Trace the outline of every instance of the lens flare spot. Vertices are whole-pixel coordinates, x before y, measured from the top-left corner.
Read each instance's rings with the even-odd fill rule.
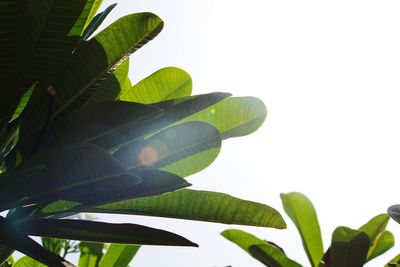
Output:
[[[159,157],[158,151],[154,148],[149,146],[147,147],[142,148],[138,155],[140,163],[145,166],[149,167],[152,166],[158,161]]]

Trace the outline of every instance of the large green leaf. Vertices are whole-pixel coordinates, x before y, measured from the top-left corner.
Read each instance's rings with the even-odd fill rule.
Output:
[[[24,162],[13,172],[4,174],[0,182],[1,186],[0,191],[0,202],[3,209],[7,209],[16,205],[28,205],[58,200],[59,199],[78,201],[86,198],[91,195],[87,192],[94,194],[108,194],[107,190],[126,188],[132,188],[140,182],[140,178],[136,176],[127,174],[120,162],[108,153],[101,149],[95,146],[82,144],[70,147],[53,150],[50,152],[39,155]],[[25,175],[18,175],[21,171],[39,168],[35,175],[27,179]],[[9,182],[10,176],[14,178],[13,184]]]
[[[131,144],[127,148],[121,151],[117,151],[114,156],[119,159],[128,170],[136,171],[140,171],[148,169],[160,169],[177,174],[182,177],[185,177],[200,171],[210,165],[216,158],[219,153],[221,145],[220,133],[212,126],[206,123],[200,122],[189,122],[184,124],[179,125],[168,128],[150,137]]]
[[[384,231],[378,235],[371,245],[368,251],[367,260],[368,261],[369,261],[381,255],[387,251],[394,246],[394,237],[392,233],[388,231]]]
[[[370,243],[368,236],[363,232],[345,227],[337,227],[333,233],[332,238],[330,254],[330,267],[362,267],[366,261],[366,259]]]
[[[201,95],[163,102],[152,105],[147,105],[136,103],[131,103],[122,101],[116,102],[98,103],[86,106],[78,111],[52,122],[47,129],[45,137],[35,151],[51,149],[57,146],[74,143],[87,142],[95,144],[107,149],[112,150],[122,146],[128,146],[117,153],[124,153],[131,148],[129,144],[135,141],[143,140],[147,135],[173,124],[177,121],[203,109],[229,96],[229,94],[223,93],[210,93],[212,94]],[[21,141],[21,147],[25,150],[21,151],[24,155],[30,152],[37,139],[39,132],[34,135],[26,136]]]
[[[88,195],[89,199],[94,197],[97,202],[99,198],[104,203],[114,201],[116,201],[116,195],[120,200],[122,199],[147,196],[156,195],[177,190],[191,185],[181,178],[173,174],[167,172],[156,170],[150,170],[142,173],[135,173],[135,176],[141,178],[142,182],[133,188],[124,188],[117,190],[111,186],[108,199],[104,197],[104,192],[101,198],[92,192]],[[67,214],[74,211],[78,211],[85,208],[90,202],[90,206],[93,206],[93,201],[87,200],[85,202],[85,198],[81,198],[81,202],[60,200],[49,204],[36,211],[32,216],[37,217],[49,216],[54,214],[67,213]],[[103,183],[104,190],[107,192],[107,185]]]
[[[93,208],[82,209],[83,212],[87,211],[101,213],[109,213],[132,214],[165,217],[194,220],[213,222],[228,224],[237,224],[276,228],[281,229],[286,228],[286,224],[280,214],[274,209],[266,205],[236,198],[226,194],[206,191],[200,191],[183,189],[175,192],[157,196],[126,200]]]
[[[97,267],[101,258],[102,258],[104,245],[103,243],[86,242],[82,241],[79,245],[80,249],[80,256],[79,258],[78,267]]]
[[[59,267],[63,267],[68,266],[68,262],[67,262],[56,254],[54,254],[44,248],[26,235],[16,229],[14,225],[10,224],[7,219],[0,217],[0,243],[5,246],[12,248],[19,251],[32,258],[50,266]]]
[[[29,235],[50,237],[57,238],[106,243],[138,244],[149,245],[187,246],[197,246],[196,244],[176,234],[162,230],[134,224],[116,224],[97,222],[92,221],[74,220],[62,219],[64,220],[52,219],[41,219],[37,220],[33,220],[16,224],[16,227],[21,231]]]
[[[294,192],[293,193],[281,194],[281,198],[284,209],[287,214],[292,220],[301,236],[304,248],[310,262],[313,267],[317,267],[324,256],[324,252],[320,228],[318,221],[316,212],[310,200],[304,195],[300,193]]]
[[[140,247],[140,246],[135,245],[115,244],[111,244],[108,248],[106,252],[99,263],[99,267],[118,267],[129,266],[129,264],[138,251]]]
[[[252,256],[267,266],[272,267],[301,267],[301,265],[294,261],[288,258],[282,250],[274,245],[269,243],[241,230],[229,229],[231,230],[226,230],[221,233],[222,236],[234,243],[240,247]]]
[[[53,118],[79,107],[86,102],[89,97],[93,94],[93,90],[89,90],[95,83],[112,69],[129,54],[135,51],[156,36],[161,30],[163,26],[162,20],[154,14],[148,13],[137,13],[120,18],[87,42],[81,43],[80,47],[74,51],[67,63],[63,72],[54,80],[52,85],[55,89],[56,93],[52,115]],[[29,115],[23,122],[23,131],[26,136],[40,129],[45,120],[47,113],[46,96],[36,98],[30,102],[24,112]]]
[[[175,67],[167,67],[157,71],[149,76],[142,80],[120,96],[120,100],[149,104],[192,95],[191,94],[192,88],[192,80],[189,74],[183,70]]]
[[[53,149],[58,146],[63,146],[76,143],[93,143],[106,148],[112,148],[123,142],[143,136],[140,126],[145,123],[150,124],[155,119],[161,116],[162,112],[160,109],[147,105],[125,102],[121,102],[111,101],[113,102],[96,103],[85,107],[80,110],[51,123],[47,129],[45,137],[37,147],[37,152]],[[40,133],[37,134],[21,141],[21,151],[24,155],[28,154]]]
[[[191,121],[203,121],[211,124],[219,130],[223,139],[247,135],[258,129],[264,121],[267,115],[267,111],[265,105],[260,99],[253,97],[231,97],[213,105],[179,122],[180,123]]]
[[[25,256],[21,258],[14,264],[13,263],[13,267],[47,267],[47,266],[27,256]]]

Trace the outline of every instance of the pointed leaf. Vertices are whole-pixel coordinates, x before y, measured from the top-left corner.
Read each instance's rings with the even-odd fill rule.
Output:
[[[86,242],[81,242],[79,243],[80,251],[80,255],[79,260],[78,267],[97,267],[101,258],[102,258],[103,254],[103,252],[104,244],[100,243]]]
[[[106,189],[101,184],[108,184],[109,189],[119,187],[123,182],[125,187],[131,187],[140,182],[140,178],[132,175],[128,175],[119,161],[103,150],[91,145],[74,145],[76,146],[66,148],[58,149],[37,156],[24,162],[17,168],[15,172],[22,171],[26,169],[37,168],[41,166],[46,166],[38,174],[28,179],[24,176],[17,176],[14,183],[9,186],[7,176],[14,174],[5,173],[6,177],[0,180],[1,184],[0,197],[3,209],[7,209],[16,205],[26,205],[40,203],[62,199],[76,201],[86,197],[88,192],[100,193]]]
[[[184,124],[179,125],[168,128],[142,141],[134,142],[125,149],[117,152],[113,155],[122,162],[126,169],[134,171],[140,171],[148,169],[160,169],[185,177],[200,171],[210,165],[215,159],[219,153],[221,145],[220,133],[211,125],[201,122],[189,122]]]
[[[370,243],[368,236],[363,232],[345,227],[337,227],[332,235],[331,252],[331,260],[330,267],[362,267],[365,263]]]
[[[76,109],[86,102],[93,92],[87,91],[95,82],[113,68],[128,55],[135,51],[156,36],[161,30],[163,26],[162,20],[154,14],[148,13],[138,13],[125,16],[116,21],[87,42],[83,43],[74,53],[68,61],[63,72],[54,81],[52,85],[56,92],[52,118],[56,117]],[[28,119],[24,120],[23,127],[26,136],[40,129],[46,117],[47,113],[46,98],[45,97],[37,98],[28,105],[24,112],[30,115]]]
[[[323,245],[322,240],[320,228],[318,221],[316,212],[310,200],[305,196],[303,194],[294,192],[295,193],[281,194],[281,198],[284,209],[287,214],[295,225],[302,239],[303,245],[307,255],[310,262],[313,267],[317,267],[324,255]]]
[[[108,196],[104,194],[100,197],[91,192],[90,197],[91,199],[95,195],[96,201],[106,203],[129,198],[156,195],[180,189],[191,185],[181,178],[167,172],[154,170],[134,174],[136,176],[141,178],[142,182],[132,188],[124,188],[117,190],[112,186]],[[93,201],[89,201],[82,198],[85,202],[63,201],[56,201],[45,206],[31,216],[39,217],[48,216],[55,214],[75,212],[88,207],[87,203],[91,203],[89,206],[93,206]],[[107,188],[107,184],[102,186]]]
[[[98,103],[86,106],[78,111],[52,122],[46,131],[46,135],[41,144],[37,147],[37,151],[42,151],[54,148],[56,146],[81,142],[89,142],[110,150],[114,150],[119,147],[126,146],[135,141],[142,140],[148,135],[161,130],[173,124],[177,121],[203,109],[229,96],[229,94],[223,93],[212,93],[210,94],[200,95],[162,102],[152,105],[147,105],[136,103],[122,102],[124,101],[114,102]],[[26,149],[21,153],[28,154],[35,142],[39,133],[38,131],[35,135],[25,136],[20,142],[20,147]],[[129,150],[130,146],[124,149]]]
[[[93,18],[85,29],[82,35],[82,37],[84,40],[88,40],[92,34],[96,31],[101,24],[108,15],[115,7],[118,4],[114,3],[106,8],[105,10],[98,14],[93,17],[95,18]]]
[[[188,246],[197,246],[197,245],[178,235],[162,230],[134,224],[114,224],[98,222],[77,220],[64,220],[42,219],[18,223],[17,226],[19,230],[29,235],[50,237],[57,238],[77,240],[96,242],[109,243],[137,244],[150,245]]]
[[[189,74],[183,70],[175,67],[167,67],[157,71],[149,76],[142,80],[120,96],[120,100],[149,104],[192,95],[191,94],[192,88],[192,80]]]
[[[270,227],[281,229],[286,228],[286,225],[280,214],[274,209],[266,205],[240,199],[221,193],[183,189],[175,192],[157,196],[127,200],[100,206],[96,208],[83,209],[82,212],[89,211],[99,213],[107,213],[130,214],[165,217],[194,220],[213,222],[228,224],[238,224],[255,226]]]
[[[203,121],[211,124],[220,131],[222,139],[226,139],[234,137],[238,137],[247,135],[257,130],[262,125],[266,118],[267,112],[265,105],[260,99],[253,97],[231,97],[213,105],[179,122],[182,123],[189,121]]]
[[[25,108],[31,96],[33,91],[35,88],[37,84],[38,83],[34,83],[22,96],[15,111],[11,119],[12,120],[14,120],[19,117],[22,112]]]
[[[383,254],[394,246],[394,237],[392,233],[388,231],[383,231],[383,232],[379,234],[370,247],[368,251],[367,260],[368,261],[369,261]]]
[[[129,266],[129,264],[132,260],[133,258],[136,254],[140,247],[140,246],[135,245],[115,244],[111,244],[102,258],[99,264],[99,267],[112,267]]]
[[[222,236],[234,243],[240,247],[252,256],[261,262],[265,265],[271,267],[301,267],[301,265],[294,261],[288,258],[282,250],[273,245],[250,234],[240,230],[230,229],[231,230],[226,230],[221,233]]]
[[[359,228],[359,230],[363,232],[367,235],[371,242],[372,243],[378,236],[380,234],[385,230],[390,218],[390,216],[386,214],[381,214],[376,216],[369,221],[364,225]]]
[[[57,255],[47,250],[26,235],[21,232],[8,222],[8,220],[0,216],[0,243],[5,246],[15,249],[28,256],[45,264],[56,267],[61,267],[70,266],[69,263]]]

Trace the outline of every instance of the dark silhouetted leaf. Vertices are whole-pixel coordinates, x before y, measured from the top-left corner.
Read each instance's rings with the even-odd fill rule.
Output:
[[[88,241],[106,243],[114,243],[133,244],[154,245],[185,246],[197,246],[197,245],[178,235],[162,230],[134,224],[115,224],[89,221],[75,220],[63,220],[41,219],[18,223],[17,226],[19,230],[31,235],[76,240]]]

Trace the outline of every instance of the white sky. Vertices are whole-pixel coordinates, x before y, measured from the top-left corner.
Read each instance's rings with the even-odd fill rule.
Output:
[[[225,141],[220,157],[209,168],[188,179],[198,188],[222,192],[271,205],[284,214],[279,197],[280,192],[300,191],[310,197],[317,209],[326,249],[329,245],[332,232],[336,226],[343,225],[356,228],[375,215],[385,212],[387,207],[400,201],[398,182],[400,175],[400,91],[400,1],[338,0],[334,1],[204,0],[122,0],[105,23],[109,23],[124,14],[142,11],[153,11],[165,20],[165,28],[157,38],[132,56],[132,80],[137,81],[164,66],[176,66],[188,70],[194,81],[194,94],[216,91],[228,91],[237,96],[250,95],[259,97],[265,102],[269,111],[268,117],[262,128],[252,136]],[[120,216],[106,216],[114,222],[126,221],[145,224],[177,232],[200,244],[200,249],[187,248],[145,247],[132,262],[135,267],[154,266],[175,267],[232,266],[236,267],[263,266],[219,235],[222,230],[235,227],[246,230],[262,238],[270,240],[282,246],[290,257],[309,266],[299,237],[287,215],[288,230],[280,230],[162,219]],[[398,244],[391,251],[365,266],[381,266],[400,250]],[[396,236],[400,237],[400,226],[391,221],[389,228]],[[106,0],[104,6],[114,2]]]

